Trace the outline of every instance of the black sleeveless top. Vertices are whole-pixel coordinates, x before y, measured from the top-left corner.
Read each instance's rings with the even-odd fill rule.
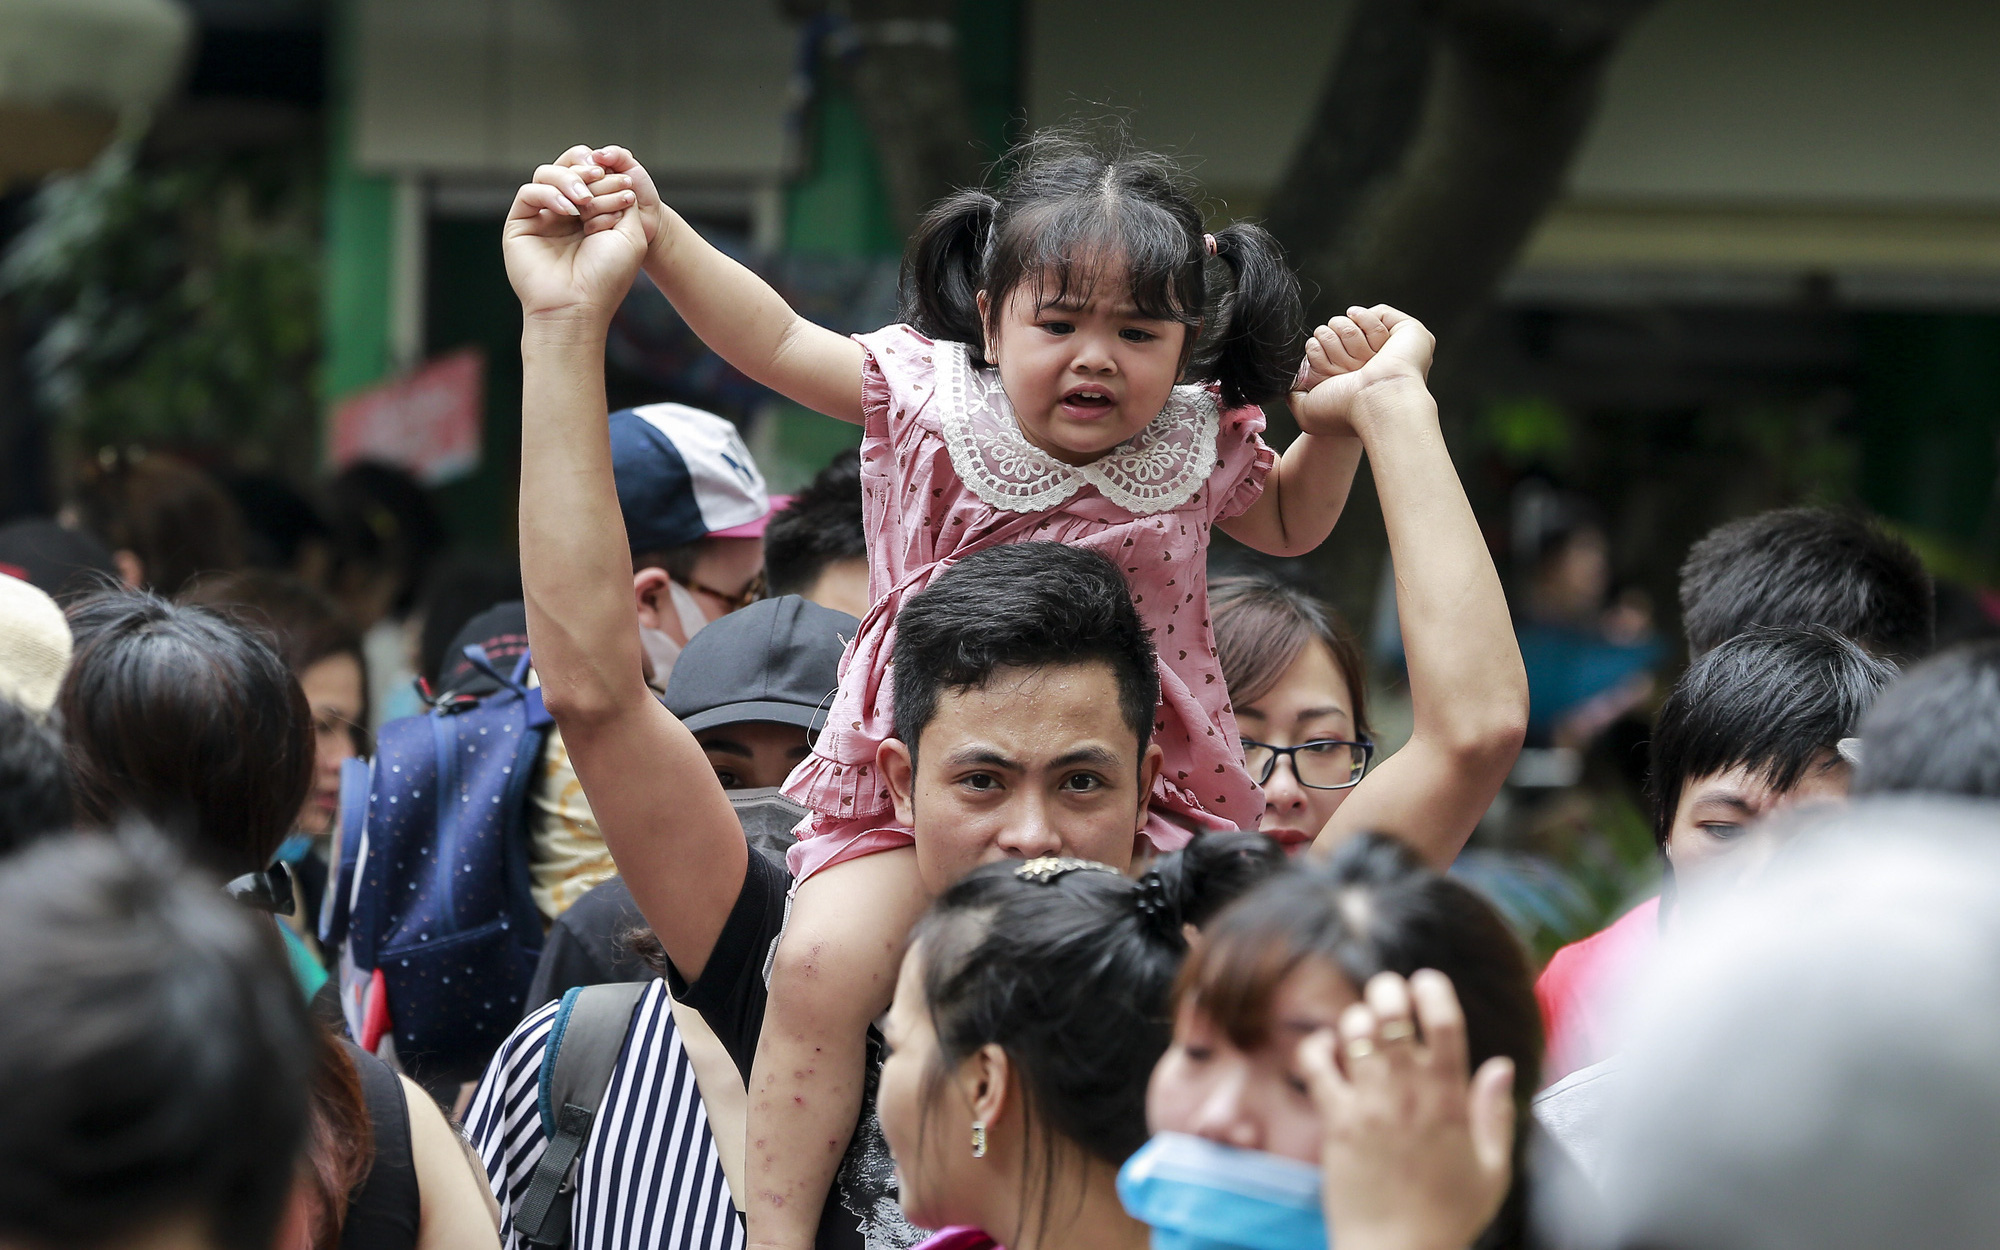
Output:
[[[357,1070],[374,1136],[375,1156],[370,1170],[351,1198],[341,1238],[341,1250],[414,1250],[417,1242],[421,1205],[411,1143],[410,1125],[404,1088],[396,1075],[385,1063],[346,1040],[340,1041]]]

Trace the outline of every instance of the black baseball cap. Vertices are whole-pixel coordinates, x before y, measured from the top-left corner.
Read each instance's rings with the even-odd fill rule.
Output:
[[[846,645],[859,629],[859,621],[851,615],[820,606],[794,594],[760,601],[715,620],[696,633],[676,661],[665,694],[665,705],[693,732],[727,724],[756,721],[796,725],[814,732],[823,726],[838,679],[839,664]]]
[[[20,578],[60,601],[103,586],[120,584],[118,570],[110,550],[94,536],[45,518],[19,519],[0,528],[0,572]]]

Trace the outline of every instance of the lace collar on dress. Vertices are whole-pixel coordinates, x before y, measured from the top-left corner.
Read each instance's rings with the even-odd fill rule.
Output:
[[[1164,409],[1149,425],[1101,458],[1084,466],[1067,465],[1031,443],[1021,432],[996,370],[973,367],[965,344],[942,341],[935,344],[943,404],[938,418],[954,470],[976,497],[995,509],[1019,513],[1047,512],[1063,503],[1088,482],[1114,504],[1141,516],[1184,506],[1205,484],[1214,470],[1220,411],[1216,398],[1202,386],[1175,386]]]

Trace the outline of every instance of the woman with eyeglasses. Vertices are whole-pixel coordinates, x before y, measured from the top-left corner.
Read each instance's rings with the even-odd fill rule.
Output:
[[[1225,578],[1210,583],[1211,620],[1250,774],[1262,787],[1266,806],[1257,828],[1294,853],[1310,844],[1323,855],[1362,830],[1394,833],[1439,868],[1449,866],[1494,798],[1518,755],[1528,712],[1526,678],[1500,579],[1441,439],[1425,440],[1423,455],[1378,458],[1371,466],[1388,534],[1413,712],[1413,732],[1403,748],[1371,767],[1374,750],[1366,714],[1366,673],[1359,650],[1329,606],[1268,576]]]

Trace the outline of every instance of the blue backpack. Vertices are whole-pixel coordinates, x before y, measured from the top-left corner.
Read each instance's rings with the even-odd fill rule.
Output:
[[[372,1051],[384,1031],[393,1036],[397,1061],[419,1081],[474,1079],[523,1015],[523,1001],[544,942],[541,918],[530,893],[528,800],[551,723],[539,690],[525,687],[530,660],[524,653],[509,677],[494,668],[481,647],[471,646],[465,656],[499,688],[482,696],[444,695],[429,713],[384,724],[372,762],[349,761],[341,785],[341,860],[322,915],[322,938],[331,950],[343,942],[343,1001],[355,1039]]]

